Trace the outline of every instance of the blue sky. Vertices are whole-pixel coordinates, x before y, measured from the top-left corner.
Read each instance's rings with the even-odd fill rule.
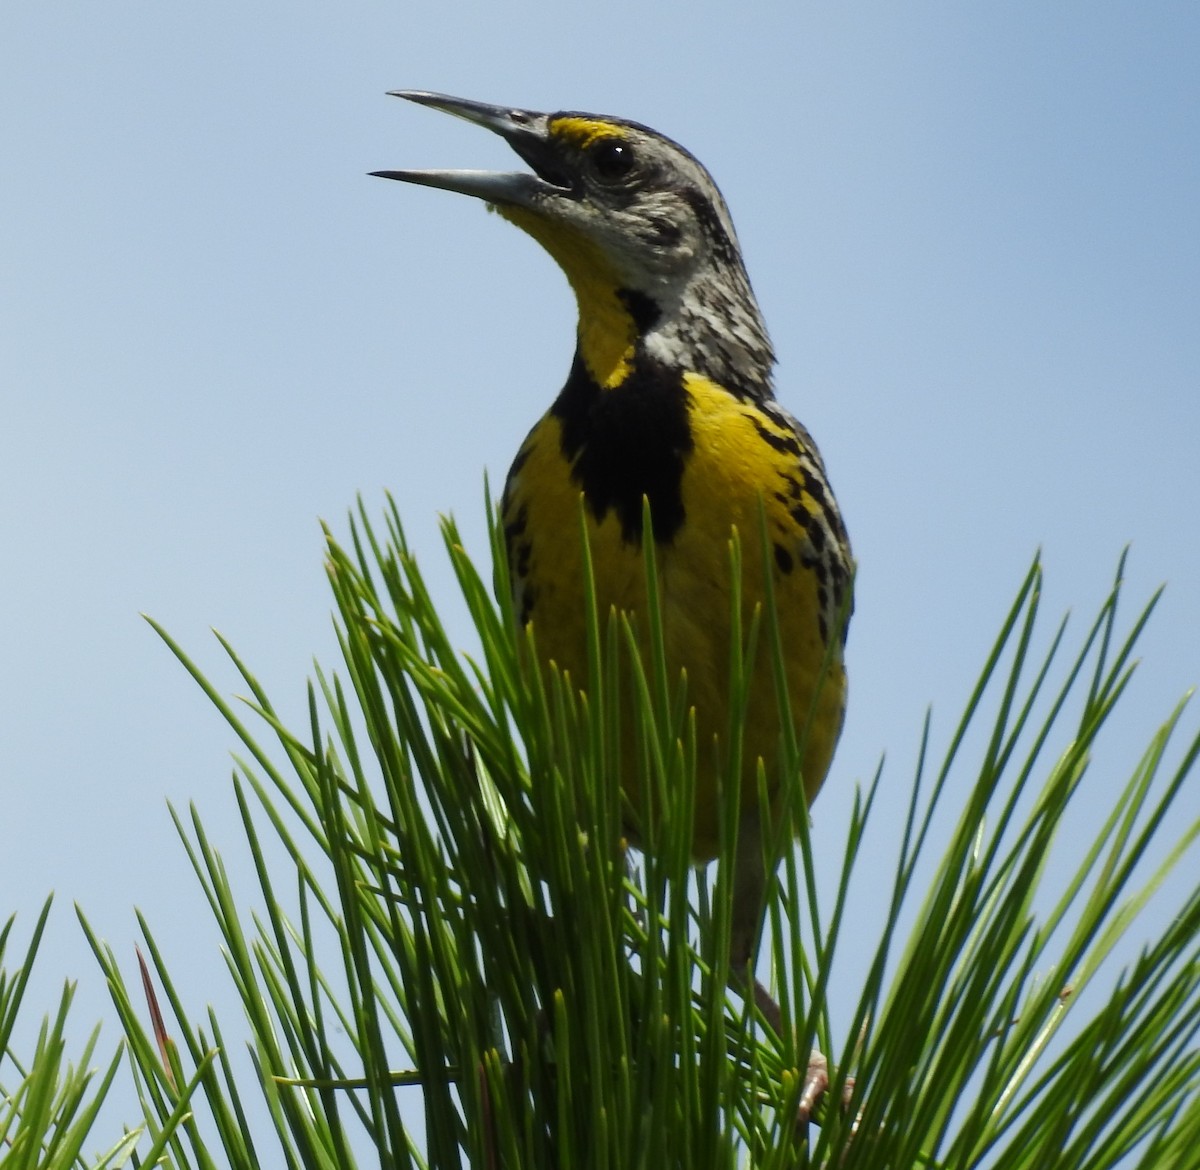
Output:
[[[39,972],[47,1007],[64,975],[80,977],[80,1025],[107,1010],[103,990],[68,909],[74,899],[123,956],[132,953],[135,905],[146,912],[196,1003],[226,1004],[213,937],[164,806],[196,800],[211,834],[240,865],[229,780],[232,735],[138,615],[154,614],[228,690],[239,690],[208,630],[225,633],[298,723],[313,657],[335,664],[318,517],[340,530],[358,492],[377,513],[390,489],[432,577],[445,585],[435,515],[451,511],[483,552],[482,472],[500,480],[520,440],[562,383],[573,345],[573,307],[564,280],[534,244],[469,200],[368,178],[379,167],[510,165],[504,145],[482,131],[384,96],[393,87],[427,88],[517,106],[619,113],[661,128],[705,161],[726,194],[779,355],[778,392],[820,442],[859,557],[858,608],[850,638],[851,705],[843,743],[815,822],[841,836],[852,790],[887,752],[894,800],[902,800],[927,705],[942,745],[1035,549],[1045,553],[1047,616],[1091,617],[1129,543],[1128,601],[1169,586],[1143,647],[1144,664],[1091,779],[1101,805],[1179,696],[1200,679],[1200,9],[1189,3],[818,5],[623,2],[605,5],[149,5],[6,4],[0,19],[0,537],[6,556],[0,622],[0,914],[33,912],[52,888],[60,904]]]

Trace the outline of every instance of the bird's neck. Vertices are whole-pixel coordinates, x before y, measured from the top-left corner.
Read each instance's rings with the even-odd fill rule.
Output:
[[[606,390],[621,385],[644,358],[663,367],[700,374],[740,396],[758,399],[772,396],[773,351],[760,313],[747,283],[735,294],[727,282],[688,286],[679,293],[658,298],[600,278],[571,278],[579,307],[578,354],[595,385]]]
[[[739,262],[713,265],[676,284],[665,277],[661,287],[650,290],[631,290],[601,249],[588,238],[520,208],[502,208],[500,213],[537,239],[561,267],[575,294],[579,310],[578,355],[593,383],[602,390],[618,387],[632,375],[641,354],[666,367],[703,375],[737,395],[757,399],[770,397],[774,356],[765,325],[744,269]]]
[[[577,356],[583,363],[593,383],[602,389],[612,389],[626,381],[633,371],[643,334],[635,315],[619,287],[612,281],[593,277],[581,278],[568,275],[577,299],[579,317],[577,331]]]
[[[672,300],[663,304],[659,321],[642,337],[641,346],[648,355],[663,364],[701,375],[738,396],[758,400],[772,397],[773,350],[763,318],[744,272],[740,269],[701,274],[693,278]]]

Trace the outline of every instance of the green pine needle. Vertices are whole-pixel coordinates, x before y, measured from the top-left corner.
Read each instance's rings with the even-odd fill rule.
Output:
[[[216,1021],[194,1026],[145,923],[152,968],[174,1028],[170,1075],[112,956],[93,939],[124,1024],[147,1127],[176,1166],[665,1167],[1053,1167],[1167,1166],[1200,1137],[1200,889],[1193,892],[1154,938],[1142,913],[1193,846],[1200,824],[1179,824],[1175,803],[1200,754],[1200,737],[1177,749],[1183,703],[1160,728],[1090,840],[1069,829],[1103,750],[1098,737],[1124,694],[1152,599],[1123,634],[1116,620],[1121,575],[1075,653],[1063,627],[1040,634],[1041,564],[1029,568],[940,763],[927,723],[904,822],[882,829],[872,822],[882,769],[858,796],[844,834],[843,868],[818,882],[802,794],[794,794],[760,951],[789,1028],[782,1039],[768,1034],[727,984],[741,712],[753,656],[769,654],[780,687],[786,675],[771,599],[731,648],[729,751],[720,856],[710,872],[693,872],[689,855],[697,743],[682,681],[669,676],[648,542],[650,607],[633,622],[588,608],[589,669],[584,681],[533,670],[536,634],[519,630],[509,602],[502,534],[491,525],[493,573],[479,572],[447,520],[445,546],[479,646],[469,659],[448,631],[392,505],[379,531],[360,507],[345,545],[329,535],[327,564],[343,661],[336,675],[317,669],[304,731],[285,727],[247,666],[223,644],[248,687],[252,729],[163,630],[158,631],[223,714],[243,747],[234,783],[259,890],[234,889],[196,811],[175,820],[224,942],[227,967],[244,1007],[259,1085],[239,1079]],[[651,779],[642,855],[626,846],[615,765],[629,736]],[[844,943],[853,891],[868,882],[884,911],[873,952],[860,968]],[[813,1128],[793,1124],[812,1041],[830,1060],[832,1088]],[[888,834],[892,860],[865,859],[867,832]],[[740,615],[740,548],[730,546],[734,615]],[[803,756],[803,727],[783,747],[793,763]],[[255,1130],[255,1095],[265,1102],[266,1125]],[[1120,973],[1111,960],[1142,946]]]

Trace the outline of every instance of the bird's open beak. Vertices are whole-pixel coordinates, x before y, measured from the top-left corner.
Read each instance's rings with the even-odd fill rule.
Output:
[[[389,94],[460,117],[500,135],[535,172],[498,172],[475,170],[390,170],[371,172],[376,176],[458,192],[498,204],[530,206],[541,196],[571,194],[572,184],[557,161],[549,140],[547,114],[509,108],[422,91],[400,90]]]

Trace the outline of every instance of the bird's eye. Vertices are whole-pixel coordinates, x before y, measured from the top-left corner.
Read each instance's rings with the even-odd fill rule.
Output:
[[[632,170],[635,161],[633,148],[628,144],[615,139],[601,139],[591,148],[590,157],[595,172],[600,179],[606,181],[615,181],[625,177]]]

